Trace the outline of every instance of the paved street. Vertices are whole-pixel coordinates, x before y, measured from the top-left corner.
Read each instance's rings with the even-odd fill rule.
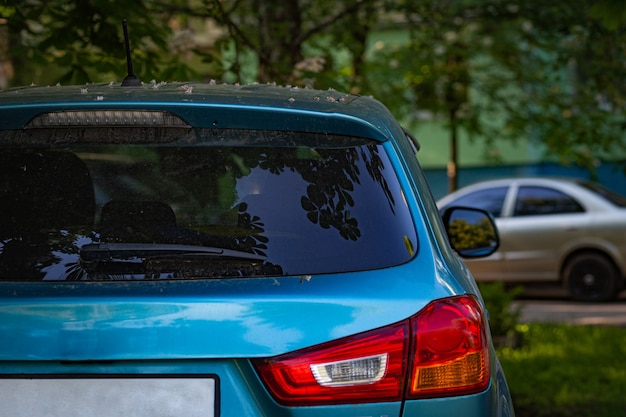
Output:
[[[562,300],[521,300],[515,303],[522,306],[522,313],[520,319],[523,322],[546,322],[580,324],[601,324],[626,326],[626,301],[622,300],[618,302],[597,304],[581,303]]]
[[[607,303],[583,303],[567,300],[562,293],[555,292],[549,299],[544,293],[542,297],[535,296],[533,297],[526,297],[515,302],[514,306],[521,306],[522,310],[520,321],[525,322],[546,322],[580,324],[601,324],[626,326],[626,292],[622,293],[620,299],[616,301]]]

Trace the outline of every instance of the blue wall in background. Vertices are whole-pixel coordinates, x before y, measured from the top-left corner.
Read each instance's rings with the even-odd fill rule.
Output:
[[[624,165],[603,163],[597,167],[594,178],[587,169],[576,167],[568,167],[553,163],[541,163],[539,164],[517,165],[507,165],[484,167],[467,167],[458,169],[458,188],[480,181],[505,177],[544,176],[550,176],[571,177],[587,179],[593,179],[612,190],[626,196],[626,177]],[[447,172],[445,168],[424,170],[436,200],[448,194],[448,183]]]

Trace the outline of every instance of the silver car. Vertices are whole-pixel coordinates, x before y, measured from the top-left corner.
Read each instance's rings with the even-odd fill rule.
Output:
[[[512,178],[481,182],[465,187],[442,198],[437,203],[440,210],[453,206],[475,207],[485,209],[494,215],[500,235],[500,249],[489,257],[466,261],[478,281],[502,281],[506,283],[562,283],[573,299],[588,301],[605,301],[615,298],[623,288],[626,268],[626,198],[612,192],[593,182],[575,179],[551,178]]]

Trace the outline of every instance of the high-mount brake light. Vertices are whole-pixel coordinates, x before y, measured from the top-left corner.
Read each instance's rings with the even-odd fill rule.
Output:
[[[51,112],[38,115],[29,122],[24,128],[74,127],[164,127],[187,128],[192,127],[179,117],[171,113],[164,111],[128,110],[71,110],[69,111]]]
[[[490,361],[486,324],[480,305],[473,296],[466,295],[433,301],[410,319],[389,326],[276,357],[254,360],[254,364],[261,378],[276,401],[286,406],[311,406],[325,404],[340,404],[400,401],[404,399],[432,398],[477,393],[486,389],[490,380]]]

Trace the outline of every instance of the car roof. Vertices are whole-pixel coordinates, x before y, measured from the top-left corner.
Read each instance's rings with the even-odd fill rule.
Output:
[[[575,186],[576,182],[581,181],[580,179],[563,177],[505,177],[507,178],[502,178],[480,181],[462,187],[444,196],[437,201],[437,205],[441,207],[445,206],[455,199],[474,191],[489,188],[501,186],[522,185],[540,185]]]
[[[538,176],[536,177],[507,177],[481,181],[471,184],[466,187],[461,187],[464,188],[477,186],[483,187],[489,185],[489,186],[498,185],[506,185],[515,183],[518,184],[527,183],[538,184],[571,183],[581,180],[577,178],[567,177],[560,177],[556,176],[552,177],[542,177]]]
[[[503,178],[481,181],[465,186],[441,198],[437,202],[437,206],[441,209],[453,203],[456,199],[478,190],[502,186],[513,186],[517,187],[526,185],[535,186],[546,186],[553,187],[566,192],[575,197],[579,203],[587,209],[604,210],[615,210],[615,203],[611,203],[608,199],[602,197],[584,185],[585,183],[594,184],[593,182],[585,179],[570,177],[555,177],[515,177]]]
[[[504,186],[528,184],[537,185],[574,184],[582,180],[578,178],[566,177],[507,177],[503,178],[500,178],[475,182],[466,186],[460,188],[451,194],[459,194],[468,190],[487,188],[497,186]]]
[[[345,134],[364,137],[384,141],[403,131],[385,106],[373,98],[343,93],[333,90],[322,90],[265,84],[233,85],[211,83],[161,83],[151,82],[138,87],[123,87],[118,83],[104,83],[79,86],[34,86],[8,89],[0,92],[0,107],[2,114],[0,121],[0,130],[14,130],[22,128],[39,113],[64,110],[105,109],[128,109],[167,110],[176,114],[194,127],[282,130]]]

